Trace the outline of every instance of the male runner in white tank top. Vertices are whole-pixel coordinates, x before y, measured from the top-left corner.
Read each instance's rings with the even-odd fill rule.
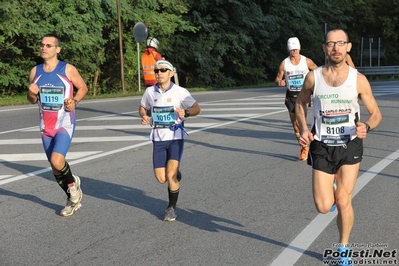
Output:
[[[354,222],[354,213],[351,200],[358,175],[363,153],[363,141],[366,137],[369,130],[375,129],[383,118],[372,92],[371,87],[366,77],[347,64],[345,59],[352,46],[345,31],[340,29],[334,29],[327,33],[323,49],[328,58],[328,63],[307,75],[301,92],[296,103],[296,112],[301,132],[300,141],[301,145],[310,147],[309,152],[308,164],[312,166],[314,203],[318,212],[325,214],[335,205],[338,211],[337,222],[339,233],[338,251],[340,256],[338,265],[351,265],[351,258],[344,255],[348,249],[349,238]],[[308,129],[306,118],[306,103],[313,93],[313,126],[311,130]],[[367,119],[361,119],[358,99],[361,99],[369,115]],[[337,187],[334,191],[334,181]]]
[[[300,134],[298,124],[296,120],[295,109],[295,103],[298,95],[302,87],[303,82],[305,77],[309,71],[317,68],[317,65],[310,59],[300,54],[300,48],[301,48],[299,40],[296,36],[288,39],[287,44],[287,49],[290,55],[284,60],[280,64],[277,76],[275,80],[278,86],[287,87],[285,102],[296,137],[299,141]],[[301,145],[301,150],[299,160],[306,160],[308,156],[308,147],[302,147]]]

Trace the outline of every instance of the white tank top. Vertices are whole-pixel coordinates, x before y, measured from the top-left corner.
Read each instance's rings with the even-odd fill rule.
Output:
[[[313,95],[314,99],[313,104],[313,110],[314,124],[312,130],[315,139],[324,143],[330,146],[337,146],[344,145],[348,142],[356,137],[356,122],[360,120],[360,112],[358,100],[357,81],[357,70],[349,66],[349,72],[346,81],[341,85],[337,87],[333,87],[326,84],[322,74],[322,67],[318,67],[314,72],[314,76],[315,82]]]
[[[306,74],[310,71],[309,70],[306,60],[306,56],[300,55],[300,61],[298,65],[293,65],[290,60],[290,57],[287,57],[284,64],[285,78],[288,90],[294,92],[300,92],[302,88]]]

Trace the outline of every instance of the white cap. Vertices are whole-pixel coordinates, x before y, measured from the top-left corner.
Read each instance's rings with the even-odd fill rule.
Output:
[[[299,39],[296,37],[293,37],[289,38],[287,42],[287,46],[288,50],[292,50],[297,49],[299,50],[301,46],[300,45]]]

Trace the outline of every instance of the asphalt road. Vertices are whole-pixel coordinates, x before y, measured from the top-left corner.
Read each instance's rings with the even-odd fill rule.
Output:
[[[139,97],[102,100],[82,101],[78,108],[78,123],[73,143],[67,157],[74,173],[81,177],[84,196],[81,209],[71,217],[64,218],[57,215],[65,203],[64,194],[55,182],[45,159],[38,129],[38,111],[36,105],[0,108],[0,221],[1,227],[0,266],[49,265],[67,266],[78,265],[174,265],[189,266],[260,265],[297,266],[328,265],[328,261],[323,261],[323,254],[334,247],[339,238],[335,224],[336,212],[319,216],[314,207],[311,190],[311,167],[297,160],[300,150],[293,133],[283,101],[285,91],[281,88],[266,88],[201,93],[193,93],[203,110],[202,116],[189,118],[186,124],[189,136],[186,142],[181,168],[183,176],[177,210],[178,220],[169,223],[162,220],[167,203],[167,187],[156,182],[152,172],[152,144],[148,139],[150,127],[141,126],[138,114]],[[383,115],[383,122],[365,139],[365,152],[353,201],[356,215],[351,239],[354,251],[364,251],[364,265],[377,265],[383,260],[393,260],[392,266],[399,262],[394,252],[399,249],[398,175],[399,140],[398,136],[399,82],[373,82],[373,90]],[[372,257],[367,251],[384,250],[385,258]],[[363,108],[363,120],[368,116]]]

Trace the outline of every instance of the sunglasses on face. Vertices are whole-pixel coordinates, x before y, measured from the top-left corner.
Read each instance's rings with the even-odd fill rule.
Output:
[[[56,47],[56,45],[47,44],[41,43],[40,46],[41,48],[46,47],[47,48]]]
[[[161,68],[159,69],[154,69],[154,72],[157,73],[161,72],[164,73],[168,71],[170,69],[165,68]]]

